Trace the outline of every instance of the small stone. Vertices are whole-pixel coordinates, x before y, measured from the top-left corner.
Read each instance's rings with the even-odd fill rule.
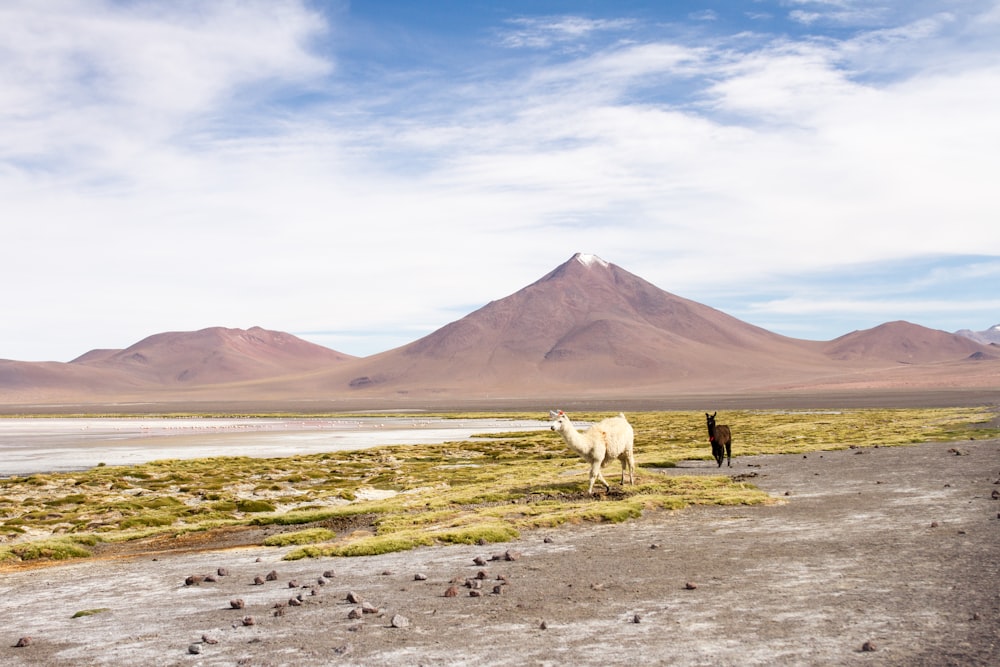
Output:
[[[381,572],[382,576],[392,576],[394,573],[394,571],[390,570],[385,570]]]
[[[493,594],[498,595],[502,595],[503,593],[503,588],[505,588],[501,585],[495,585],[492,590]]]
[[[333,570],[325,570],[322,576],[328,579],[334,578],[335,575]]]
[[[991,498],[995,500],[1000,499],[1000,490],[993,490],[991,496]]]
[[[273,570],[267,574],[265,578],[268,581],[275,581],[278,579],[278,575],[276,571],[274,570]]]
[[[299,585],[297,581],[298,580],[292,580],[288,582],[288,587],[291,588],[297,588]]]
[[[505,560],[510,561],[516,561],[520,559],[521,553],[517,551],[511,551],[509,550],[505,552]]]
[[[203,581],[207,583],[213,583],[218,581],[218,580],[215,575],[210,574],[205,576]]]
[[[361,598],[358,594],[351,590],[347,595],[345,599],[349,602],[353,604],[357,604],[361,602]]]
[[[289,606],[301,606],[302,602],[298,599],[293,597],[294,598],[290,598],[288,602]]]
[[[633,624],[639,624],[641,621],[641,617],[639,614],[635,614],[632,619]]]
[[[783,494],[786,496],[790,496],[792,495],[791,491],[787,491]]]
[[[444,597],[456,597],[458,594],[458,588],[452,584],[444,593]]]
[[[935,528],[939,527],[939,523],[936,521],[932,521],[930,525],[931,528]]]
[[[26,647],[31,645],[32,641],[31,636],[25,636],[18,639],[14,646],[15,647]]]
[[[483,580],[488,578],[488,574],[485,570],[482,570],[478,571],[475,578],[478,579]]]
[[[217,569],[217,575],[221,577],[229,576],[229,571],[227,568],[221,567]]]
[[[200,643],[191,643],[188,648],[188,652],[191,654],[200,654],[202,649]]]
[[[482,595],[482,591],[477,589],[472,589],[474,590],[470,590],[469,595],[471,597],[481,597]]]
[[[409,627],[410,623],[409,619],[407,617],[397,614],[391,618],[390,624],[392,628],[404,628]]]
[[[477,566],[483,566],[487,563],[486,559],[480,556],[478,556],[472,560]]]
[[[350,653],[350,646],[345,644],[340,646],[335,647],[332,649],[335,655],[344,655]]]
[[[369,614],[375,614],[379,611],[376,606],[369,602],[363,602],[361,607],[362,613]]]
[[[862,646],[861,650],[864,652],[872,652],[876,651],[876,645],[870,640],[865,642]]]
[[[317,580],[317,584],[321,586],[323,586],[327,584],[328,583],[327,579],[323,577],[319,577]]]
[[[201,575],[189,575],[185,580],[185,586],[199,585],[203,580],[204,582],[205,577]]]
[[[355,607],[351,609],[351,610],[348,614],[348,619],[358,619],[362,618],[363,613],[360,608]]]
[[[256,624],[255,618],[252,616],[245,616],[242,620],[242,626],[252,626]]]
[[[501,582],[505,584],[508,581],[507,576],[501,573],[497,575],[496,579]]]
[[[281,606],[274,609],[273,614],[274,617],[280,617],[284,616],[285,612],[285,606]]]
[[[265,582],[264,578],[258,575],[259,576],[255,576],[254,581],[254,585],[263,585]]]
[[[245,604],[243,599],[230,599],[230,605],[232,609],[244,609]]]
[[[201,639],[204,644],[213,645],[218,644],[219,640],[206,634],[203,634]]]
[[[553,541],[554,540],[550,537],[545,537],[543,540],[544,543],[552,543]]]
[[[688,590],[694,590],[698,588],[697,584],[696,584],[692,582],[687,582],[685,585],[685,589]]]
[[[548,629],[547,623],[544,621],[542,621],[539,626],[539,629],[544,630]]]
[[[650,545],[650,549],[654,550],[660,548],[660,546],[658,543],[654,543]]]
[[[427,580],[427,575],[426,575],[422,573],[418,573],[414,575],[414,580],[417,581],[423,581]]]

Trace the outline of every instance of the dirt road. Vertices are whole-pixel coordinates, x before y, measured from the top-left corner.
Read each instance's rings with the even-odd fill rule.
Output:
[[[283,549],[253,548],[145,555],[0,573],[3,624],[0,630],[0,662],[6,665],[805,665],[1000,665],[1000,517],[1000,440],[791,455],[737,458],[725,473],[744,476],[782,501],[774,506],[696,508],[674,513],[654,512],[627,524],[582,526],[538,531],[510,544],[431,548],[367,558],[282,561]],[[697,462],[662,474],[718,474],[714,464]],[[186,586],[187,576],[215,574],[220,567],[229,572],[215,581]],[[253,584],[274,569],[278,579]],[[366,602],[373,611],[350,619]],[[29,646],[14,647],[22,637],[30,637]],[[85,609],[102,611],[72,619]],[[347,602],[350,591],[363,602]]]

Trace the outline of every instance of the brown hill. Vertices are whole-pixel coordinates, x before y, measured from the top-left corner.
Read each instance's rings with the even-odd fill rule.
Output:
[[[211,385],[272,377],[325,368],[354,358],[285,333],[254,327],[249,330],[214,327],[192,332],[171,332],[152,335],[123,350],[94,350],[76,359],[71,364],[116,371],[138,380],[163,385],[185,384],[190,385]]]
[[[824,344],[824,351],[833,359],[879,361],[906,364],[923,364],[958,360],[977,353],[987,354],[986,347],[964,336],[931,329],[904,321],[896,321],[883,324],[868,330],[856,331]]]

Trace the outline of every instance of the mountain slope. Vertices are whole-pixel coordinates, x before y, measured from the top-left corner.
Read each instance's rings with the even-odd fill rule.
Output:
[[[736,375],[741,383],[810,370],[820,372],[828,363],[817,344],[783,337],[741,321],[716,310],[669,293],[616,266],[591,255],[577,254],[541,279],[514,294],[494,302],[410,344],[352,364],[354,375],[347,382],[354,389],[371,391],[380,389],[447,391],[460,386],[472,391],[528,391],[560,389],[586,391],[696,382],[701,386],[728,386]]]
[[[824,349],[831,358],[844,361],[851,360],[879,361],[908,364],[922,364],[957,360],[975,354],[985,354],[984,346],[968,338],[902,321],[896,321],[883,324],[871,329],[853,332],[825,344]]]
[[[69,363],[103,369],[112,369],[138,379],[163,385],[178,384],[216,384],[271,377],[325,368],[354,358],[303,340],[290,334],[254,327],[247,330],[214,327],[192,332],[172,332],[155,334],[121,351],[97,350],[89,352]]]

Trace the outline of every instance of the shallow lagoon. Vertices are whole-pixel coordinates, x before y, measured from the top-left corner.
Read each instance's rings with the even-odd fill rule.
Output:
[[[429,444],[468,439],[475,434],[547,429],[547,422],[531,420],[479,419],[450,419],[415,417],[346,417],[342,418],[47,418],[23,418],[0,419],[0,477],[46,472],[59,472],[85,469],[100,465],[132,465],[160,459],[186,459],[226,456],[274,457],[361,449],[384,445]]]

